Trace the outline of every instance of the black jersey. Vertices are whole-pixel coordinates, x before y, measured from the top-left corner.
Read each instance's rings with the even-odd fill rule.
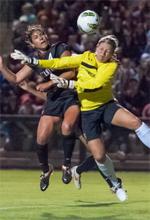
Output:
[[[47,93],[47,100],[45,103],[42,115],[48,115],[62,117],[64,116],[64,114],[69,107],[73,105],[78,105],[78,99],[77,94],[75,90],[58,88],[55,84],[54,86],[50,88],[46,91]],[[46,52],[44,55],[40,56],[40,54],[33,54],[38,58],[45,59],[50,59],[57,58],[61,57],[62,53],[67,50],[71,51],[70,50],[69,46],[67,44],[60,42],[58,42],[50,47]],[[48,71],[48,75],[45,71],[45,69],[36,68],[36,66],[34,69],[36,73],[41,75],[44,79],[44,81],[48,81],[50,80],[49,75],[49,71],[53,73],[58,76],[64,72],[64,69],[58,71],[50,69]]]
[[[44,56],[41,57],[39,53],[36,57],[39,58],[46,59],[44,60],[50,59],[57,58],[61,57],[62,53],[67,50],[71,51],[69,46],[66,44],[61,42],[57,42],[57,43],[52,45],[46,52]],[[61,96],[65,97],[64,96],[68,97],[70,93],[71,96],[73,93],[77,93],[74,91],[69,89],[65,89],[59,88],[55,85],[54,86],[47,90],[47,97],[53,99],[54,99],[61,95]],[[36,68],[35,71],[43,77],[45,81],[46,82],[50,80],[49,76],[46,71],[40,68]],[[58,76],[62,74],[65,70],[55,70],[49,69],[49,73],[50,72]]]

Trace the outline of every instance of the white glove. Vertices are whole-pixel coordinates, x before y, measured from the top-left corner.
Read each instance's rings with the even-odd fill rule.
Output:
[[[41,72],[40,73],[41,76],[48,77],[49,75],[49,78],[52,73],[50,69],[46,69]]]
[[[21,60],[21,63],[23,64],[27,63],[25,64],[30,64],[34,66],[38,65],[38,60],[34,57],[30,57],[25,55],[25,54],[18,50],[14,50],[13,54],[12,52],[10,56],[14,59],[17,60]]]
[[[74,89],[74,80],[67,80],[63,78],[61,78],[53,74],[52,75],[51,73],[50,78],[54,83],[56,83],[58,88],[65,88]]]

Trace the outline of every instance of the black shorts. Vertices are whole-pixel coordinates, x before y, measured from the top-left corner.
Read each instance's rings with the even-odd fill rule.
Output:
[[[46,115],[53,116],[63,117],[64,114],[69,107],[73,105],[79,105],[79,103],[77,97],[74,95],[73,95],[66,97],[62,97],[62,96],[55,99],[56,100],[49,98],[48,99],[45,104],[44,107],[42,114],[42,115]]]
[[[85,111],[81,112],[81,121],[82,131],[85,136],[86,139],[88,140],[92,140],[100,137],[101,131],[101,125],[102,123],[110,125],[112,120],[115,113],[121,106],[116,101],[112,100],[111,101],[96,109],[88,111]]]

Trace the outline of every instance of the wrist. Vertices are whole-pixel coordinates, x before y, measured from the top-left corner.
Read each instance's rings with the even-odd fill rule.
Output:
[[[38,64],[39,63],[37,58],[33,57],[29,57],[27,61],[28,64],[32,66],[37,66]]]
[[[68,88],[70,89],[74,89],[75,87],[75,81],[73,80],[69,80],[68,83]]]

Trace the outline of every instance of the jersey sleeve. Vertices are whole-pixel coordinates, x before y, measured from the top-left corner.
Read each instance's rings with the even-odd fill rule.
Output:
[[[61,57],[62,54],[66,51],[70,51],[71,53],[71,48],[65,43],[61,43],[57,45],[59,46],[56,47],[56,54],[58,58]]]
[[[38,65],[43,68],[58,69],[64,69],[73,68],[77,68],[79,67],[82,60],[82,55],[78,55],[74,56],[68,56],[60,58],[57,58],[49,60],[39,60],[39,64]]]
[[[110,64],[105,68],[101,69],[102,68],[99,68],[95,76],[88,80],[82,81],[84,80],[80,81],[76,81],[75,84],[75,86],[77,89],[82,91],[87,90],[92,90],[90,91],[101,88],[102,87],[111,80],[114,76],[116,72],[117,67],[117,63],[112,63]]]

